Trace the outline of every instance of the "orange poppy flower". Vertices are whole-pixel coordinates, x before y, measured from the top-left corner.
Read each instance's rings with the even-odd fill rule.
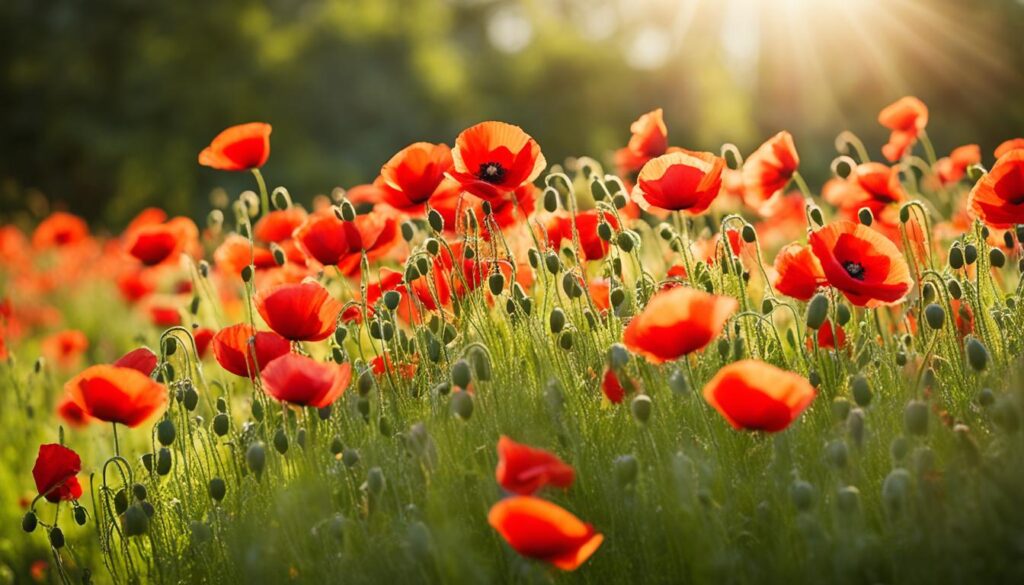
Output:
[[[507,491],[521,495],[531,495],[546,485],[567,488],[573,483],[575,475],[572,467],[550,452],[515,442],[502,434],[497,445],[499,460],[496,470],[496,481]]]
[[[40,446],[32,472],[38,494],[45,497],[48,502],[55,503],[65,500],[77,500],[82,496],[83,490],[76,476],[81,470],[81,460],[78,454],[70,449],[58,444],[44,444]]]
[[[348,222],[338,219],[331,210],[313,214],[295,233],[295,239],[300,249],[311,259],[323,265],[337,265],[342,274],[351,275],[358,272],[363,251],[367,254],[368,259],[372,260],[385,255],[398,240],[398,226],[393,216],[377,211],[356,217],[354,221]]]
[[[680,286],[655,293],[641,313],[630,321],[623,334],[623,342],[630,351],[643,355],[652,363],[659,363],[676,359],[704,347],[713,339],[719,335],[726,321],[738,308],[738,301],[731,297],[713,295],[688,287]]]
[[[310,279],[298,284],[283,284],[257,291],[254,297],[254,302],[259,313],[269,327],[284,338],[294,341],[319,341],[325,339],[334,332],[342,306],[320,283]]]
[[[632,198],[644,211],[652,208],[677,211],[684,210],[693,215],[697,215],[707,210],[720,191],[722,184],[722,173],[725,166],[725,160],[710,153],[680,150],[654,158],[644,165],[639,174],[632,192]]]
[[[965,175],[968,167],[975,164],[980,164],[981,160],[981,153],[980,146],[976,144],[969,144],[954,149],[948,157],[943,157],[936,162],[935,171],[943,185],[959,182]]]
[[[876,215],[880,215],[883,209],[888,205],[900,203],[907,198],[899,179],[899,169],[880,163],[871,162],[858,165],[846,179],[832,179],[825,184],[822,195],[826,201],[840,209],[847,218],[854,219],[862,207],[867,207]]]
[[[89,346],[88,338],[81,330],[65,330],[53,334],[43,339],[41,348],[43,355],[62,367],[68,367],[75,364]]]
[[[758,211],[788,184],[799,165],[799,158],[790,132],[781,131],[764,143],[745,160],[742,171],[744,185],[743,196],[744,202],[753,209]]]
[[[876,307],[898,303],[903,300],[913,285],[907,263],[894,244],[877,231],[861,224],[848,221],[838,221],[813,232],[809,238],[812,251],[820,262],[829,284],[844,294],[849,301],[858,306]]]
[[[289,352],[290,344],[286,339],[273,332],[256,331],[246,322],[220,329],[210,341],[215,360],[227,371],[238,376],[255,378],[263,368],[273,360]]]
[[[881,111],[878,118],[879,123],[891,131],[889,142],[881,148],[884,155],[890,162],[895,162],[902,158],[916,141],[921,132],[926,127],[928,120],[928,109],[922,101],[915,97],[907,96],[888,106]]]
[[[184,217],[177,217],[165,223],[147,223],[126,231],[125,238],[125,246],[129,254],[137,259],[146,266],[155,266],[160,264],[177,262],[181,253],[187,253],[194,250],[198,246],[199,232],[195,224],[191,219]]]
[[[383,193],[384,202],[399,210],[409,213],[423,213],[424,205],[438,190],[453,164],[451,149],[447,145],[418,142],[403,149],[393,156],[381,169],[379,185]]]
[[[828,284],[821,264],[808,246],[795,243],[791,243],[782,248],[778,253],[775,259],[774,264],[776,275],[773,285],[780,293],[799,300],[807,301],[816,293],[819,288]]]
[[[997,159],[1001,158],[1006,154],[1013,150],[1024,149],[1024,138],[1013,138],[1015,139],[1010,139],[1003,142],[994,150],[994,155]]]
[[[493,506],[488,515],[488,522],[518,554],[547,562],[560,569],[570,571],[579,567],[596,551],[603,541],[603,535],[597,533],[591,525],[583,522],[571,513],[557,505],[532,496],[515,496],[502,500]]]
[[[267,393],[277,400],[295,405],[322,408],[332,404],[346,389],[351,379],[351,365],[347,363],[320,362],[308,357],[293,353],[286,353],[268,363],[263,369],[261,375]]]
[[[232,233],[225,238],[213,253],[214,262],[218,269],[225,274],[237,277],[250,263],[258,271],[269,269],[277,266],[272,252],[268,248],[253,244],[249,239],[238,234]]]
[[[992,169],[979,180],[972,189],[968,198],[968,207],[974,217],[978,218],[990,227],[1006,229],[1018,224],[1024,224],[1024,149],[1016,149],[1008,152],[998,159]]]
[[[253,234],[257,240],[267,243],[279,243],[291,239],[295,230],[305,222],[307,214],[303,208],[296,206],[292,206],[286,209],[272,211],[262,216],[253,227]]]
[[[32,237],[33,248],[40,249],[73,245],[89,238],[89,230],[85,221],[79,217],[65,212],[54,212],[41,222],[34,231]]]
[[[107,422],[123,424],[130,427],[138,426],[162,410],[167,402],[167,392],[164,386],[156,382],[146,375],[133,368],[102,364],[92,366],[83,371],[65,384],[65,389],[69,397],[88,416]]]
[[[549,246],[554,250],[559,250],[562,242],[566,242],[571,246],[574,241],[573,229],[574,225],[584,260],[598,260],[604,257],[609,249],[609,243],[601,239],[598,234],[598,226],[602,221],[608,223],[614,229],[618,229],[619,225],[614,215],[608,212],[596,210],[578,211],[574,217],[568,214],[562,214],[552,215],[547,223],[547,237]]]
[[[748,359],[732,363],[722,368],[704,387],[703,394],[707,402],[713,407],[736,429],[778,432],[788,427],[814,399],[816,391],[804,377],[757,360]]]
[[[591,299],[596,309],[601,313],[606,313],[611,310],[611,302],[610,298],[611,286],[610,280],[606,278],[592,278],[587,285]]]
[[[456,139],[455,147],[452,151],[453,165],[450,175],[461,183],[466,191],[484,200],[495,200],[503,197],[525,184],[533,182],[546,167],[546,161],[537,142],[517,126],[501,122],[488,121],[478,124],[463,131]]]
[[[620,148],[615,154],[615,162],[620,174],[624,176],[637,172],[651,159],[665,154],[668,149],[667,128],[663,119],[663,110],[658,108],[643,115],[631,124],[630,129],[632,135],[626,147]]]
[[[198,158],[199,164],[220,170],[233,171],[243,171],[262,167],[266,162],[270,153],[270,143],[269,139],[272,129],[268,123],[253,122],[229,127],[216,136],[208,147],[201,151]]]

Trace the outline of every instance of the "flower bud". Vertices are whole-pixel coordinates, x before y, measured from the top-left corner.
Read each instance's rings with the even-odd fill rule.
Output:
[[[409,242],[413,240],[415,236],[415,227],[412,222],[407,220],[403,222],[400,227],[401,234],[404,241]]]
[[[631,411],[634,418],[641,423],[645,423],[649,420],[652,410],[652,401],[646,394],[638,394],[631,400]]]
[[[183,404],[189,412],[193,411],[198,407],[199,396],[197,391],[193,385],[189,384],[185,389],[183,395]]]
[[[503,292],[505,284],[505,280],[504,275],[499,272],[496,272],[489,277],[488,282],[489,289],[492,295],[497,296]]]
[[[690,393],[690,386],[684,374],[681,370],[677,369],[671,373],[668,379],[668,385],[671,390],[677,394],[682,395],[686,395]]]
[[[567,351],[572,349],[574,339],[573,335],[572,330],[564,330],[559,336],[559,345],[562,349]]]
[[[932,303],[926,306],[924,312],[926,321],[933,330],[941,330],[945,321],[945,312],[943,308],[937,304]]]
[[[453,385],[465,389],[471,384],[471,367],[467,360],[463,359],[460,359],[452,364],[450,375]]]
[[[988,351],[982,342],[976,338],[972,337],[966,342],[966,351],[968,362],[973,369],[978,372],[982,371],[986,368],[988,360]]]
[[[608,354],[608,364],[614,369],[621,368],[628,364],[630,356],[629,350],[621,343],[614,343],[609,347]]]
[[[149,517],[144,510],[142,506],[138,504],[134,504],[125,511],[122,517],[122,525],[125,536],[129,537],[142,535],[148,531],[149,525]]]
[[[959,283],[956,279],[951,279],[946,283],[948,291],[953,299],[960,300],[962,296],[962,289]]]
[[[146,487],[140,483],[135,483],[132,487],[132,492],[135,499],[141,501],[146,500],[148,495]]]
[[[360,457],[358,451],[352,448],[345,448],[342,454],[342,462],[347,468],[351,468],[358,464]]]
[[[849,400],[844,397],[837,397],[833,399],[831,406],[832,414],[837,421],[842,422],[846,420],[852,408]]]
[[[211,479],[208,485],[208,495],[214,500],[218,502],[222,501],[226,494],[226,484],[223,479],[215,477],[216,478]]]
[[[54,549],[58,549],[62,548],[65,544],[65,540],[64,535],[62,531],[59,527],[53,527],[49,533],[49,540],[51,545]]]
[[[857,512],[860,508],[860,491],[854,486],[844,486],[837,491],[836,498],[836,502],[838,509],[842,512],[849,514]]]
[[[382,469],[379,467],[373,467],[368,471],[365,486],[367,491],[373,496],[378,496],[382,493],[386,486],[386,481]]]
[[[926,435],[928,428],[929,412],[929,408],[926,402],[919,400],[911,400],[906,406],[904,410],[904,426],[908,433],[915,435]]]
[[[288,438],[283,428],[279,428],[275,433],[273,440],[273,444],[276,450],[282,455],[287,452],[289,445]]]
[[[837,315],[836,319],[838,326],[843,326],[847,325],[852,317],[852,312],[847,304],[839,302],[836,307],[836,311]]]
[[[170,446],[174,441],[176,437],[176,429],[172,420],[168,419],[164,419],[159,422],[157,426],[157,438],[159,443],[164,446]]]
[[[545,257],[545,265],[548,271],[552,274],[556,274],[560,271],[561,267],[561,262],[557,255],[553,252],[549,252]]]
[[[806,321],[807,325],[810,329],[817,330],[821,327],[827,317],[829,306],[829,299],[823,294],[817,292],[807,305]]]
[[[882,500],[888,512],[893,515],[899,514],[905,506],[908,497],[912,479],[908,471],[902,468],[896,468],[889,473],[883,482],[882,491]]]
[[[246,452],[246,461],[249,468],[259,479],[261,477],[266,461],[265,445],[261,442],[253,442],[248,448]]]
[[[24,532],[29,533],[33,532],[36,528],[38,524],[38,519],[35,513],[29,510],[23,517],[22,522],[22,528]]]
[[[851,380],[851,388],[854,399],[858,406],[865,407],[869,405],[872,399],[872,392],[867,380],[863,375],[858,374]]]
[[[460,418],[467,421],[472,415],[474,407],[474,403],[472,395],[464,390],[452,393],[450,400],[452,412]]]
[[[910,444],[907,438],[901,436],[894,439],[890,445],[890,455],[894,464],[900,463],[906,456],[910,449]]]
[[[159,476],[164,476],[170,473],[172,465],[172,459],[171,452],[168,448],[164,447],[157,452],[156,471]]]
[[[558,206],[558,193],[554,188],[549,186],[550,187],[545,188],[543,198],[543,207],[547,212],[552,213],[556,211]]]
[[[807,511],[813,507],[815,496],[815,491],[812,485],[808,482],[804,480],[795,480],[790,487],[790,498],[795,508],[799,511]]]
[[[748,224],[744,224],[741,230],[741,236],[745,243],[753,243],[757,240],[756,232],[754,228],[751,224],[747,223]]]
[[[432,230],[439,232],[443,231],[445,222],[443,216],[435,209],[431,209],[428,213],[427,217],[428,223]]]
[[[858,218],[861,224],[867,226],[871,226],[873,222],[874,217],[872,211],[866,207],[861,207],[858,212]],[[902,217],[903,210],[901,210],[901,215]]]
[[[859,446],[863,443],[865,427],[865,416],[864,411],[860,408],[853,408],[850,412],[846,419],[847,427],[847,431],[849,435],[853,440],[855,444]]]
[[[964,246],[964,259],[967,265],[971,265],[977,260],[978,256],[978,251],[976,246],[972,244],[968,244]]]
[[[841,440],[836,440],[829,443],[826,448],[826,458],[831,465],[837,468],[843,468],[847,465],[848,457],[848,449],[846,443]]]
[[[549,323],[550,331],[555,334],[560,333],[564,327],[566,319],[564,311],[561,308],[557,307],[551,311],[549,318]]]
[[[493,372],[490,357],[487,351],[479,346],[472,346],[466,354],[466,358],[472,367],[472,377],[480,381],[488,381],[492,379]]]
[[[991,266],[995,268],[1002,268],[1005,264],[1006,257],[1004,253],[1000,249],[996,248],[991,248],[989,252],[989,258]]]
[[[627,453],[616,458],[613,463],[614,474],[617,482],[620,487],[625,487],[629,486],[635,482],[639,472],[639,464],[635,456]]]
[[[371,392],[375,385],[375,378],[372,369],[368,368],[362,371],[357,381],[357,390],[360,396],[365,396]]]
[[[248,283],[252,281],[253,275],[253,265],[247,265],[243,267],[243,268],[240,274],[243,282]]]
[[[599,237],[602,241],[609,242],[611,241],[614,234],[611,225],[605,221],[601,221],[598,225],[597,229],[597,233]]]
[[[990,388],[983,388],[978,394],[976,399],[979,405],[983,407],[987,407],[992,405],[995,401],[995,396],[993,392]]]
[[[616,238],[616,245],[624,252],[628,253],[633,250],[635,243],[634,239],[628,231],[621,231]]]

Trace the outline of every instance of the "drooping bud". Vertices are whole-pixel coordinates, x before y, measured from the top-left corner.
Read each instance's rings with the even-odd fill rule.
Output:
[[[259,479],[261,477],[266,461],[266,453],[264,443],[260,442],[253,442],[248,448],[246,452],[246,461],[249,468]]]

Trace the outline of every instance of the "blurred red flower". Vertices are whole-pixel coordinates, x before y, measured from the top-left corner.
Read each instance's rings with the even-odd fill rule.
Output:
[[[270,143],[269,139],[272,129],[268,123],[254,122],[230,127],[221,132],[212,140],[211,144],[200,152],[198,159],[199,164],[220,170],[233,171],[242,171],[262,167],[266,162],[270,153]]]
[[[280,401],[296,405],[322,408],[331,404],[343,394],[351,379],[351,367],[349,363],[320,362],[308,357],[293,353],[286,353],[273,360],[264,367],[261,373],[265,388],[268,394]]]
[[[668,149],[667,128],[664,122],[662,108],[658,108],[643,115],[631,124],[630,129],[632,135],[627,145],[615,152],[615,163],[621,175],[625,176],[637,172],[651,159],[665,154]]]
[[[790,132],[781,131],[764,143],[745,160],[742,170],[744,186],[743,194],[744,202],[753,209],[759,211],[777,194],[781,192],[789,182],[799,166],[799,158]]]
[[[881,125],[891,130],[889,141],[882,149],[884,156],[891,162],[895,162],[902,158],[916,141],[928,123],[928,109],[922,101],[915,97],[907,96],[886,107],[879,113],[878,120]]]
[[[603,536],[571,513],[557,505],[532,496],[515,496],[502,500],[493,506],[488,515],[488,522],[518,554],[547,562],[560,569],[570,571],[579,567],[593,554],[603,541]]]
[[[990,227],[1007,229],[1017,224],[1024,224],[1024,149],[1016,149],[1008,152],[998,159],[992,169],[979,180],[972,189],[968,198],[968,207],[972,214]]]
[[[708,382],[703,391],[704,398],[736,429],[777,432],[787,428],[814,399],[816,392],[804,377],[760,361],[748,359],[732,363],[724,367]]]
[[[505,490],[521,495],[531,495],[546,485],[567,488],[573,483],[575,475],[574,470],[557,456],[545,450],[531,447],[514,441],[502,434],[498,442],[497,448],[499,460],[496,470],[496,480]]]
[[[682,285],[655,293],[644,309],[629,322],[623,334],[623,342],[630,351],[645,356],[651,363],[659,363],[676,359],[704,347],[713,339],[719,335],[726,321],[739,307],[738,301],[731,297],[713,295]]]

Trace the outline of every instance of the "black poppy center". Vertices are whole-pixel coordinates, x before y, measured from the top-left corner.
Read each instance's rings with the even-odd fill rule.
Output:
[[[843,265],[849,276],[857,280],[862,281],[865,279],[865,270],[862,264],[852,261],[848,261]]]
[[[505,179],[506,171],[500,163],[496,162],[481,163],[477,175],[479,179],[492,184],[499,184]]]

